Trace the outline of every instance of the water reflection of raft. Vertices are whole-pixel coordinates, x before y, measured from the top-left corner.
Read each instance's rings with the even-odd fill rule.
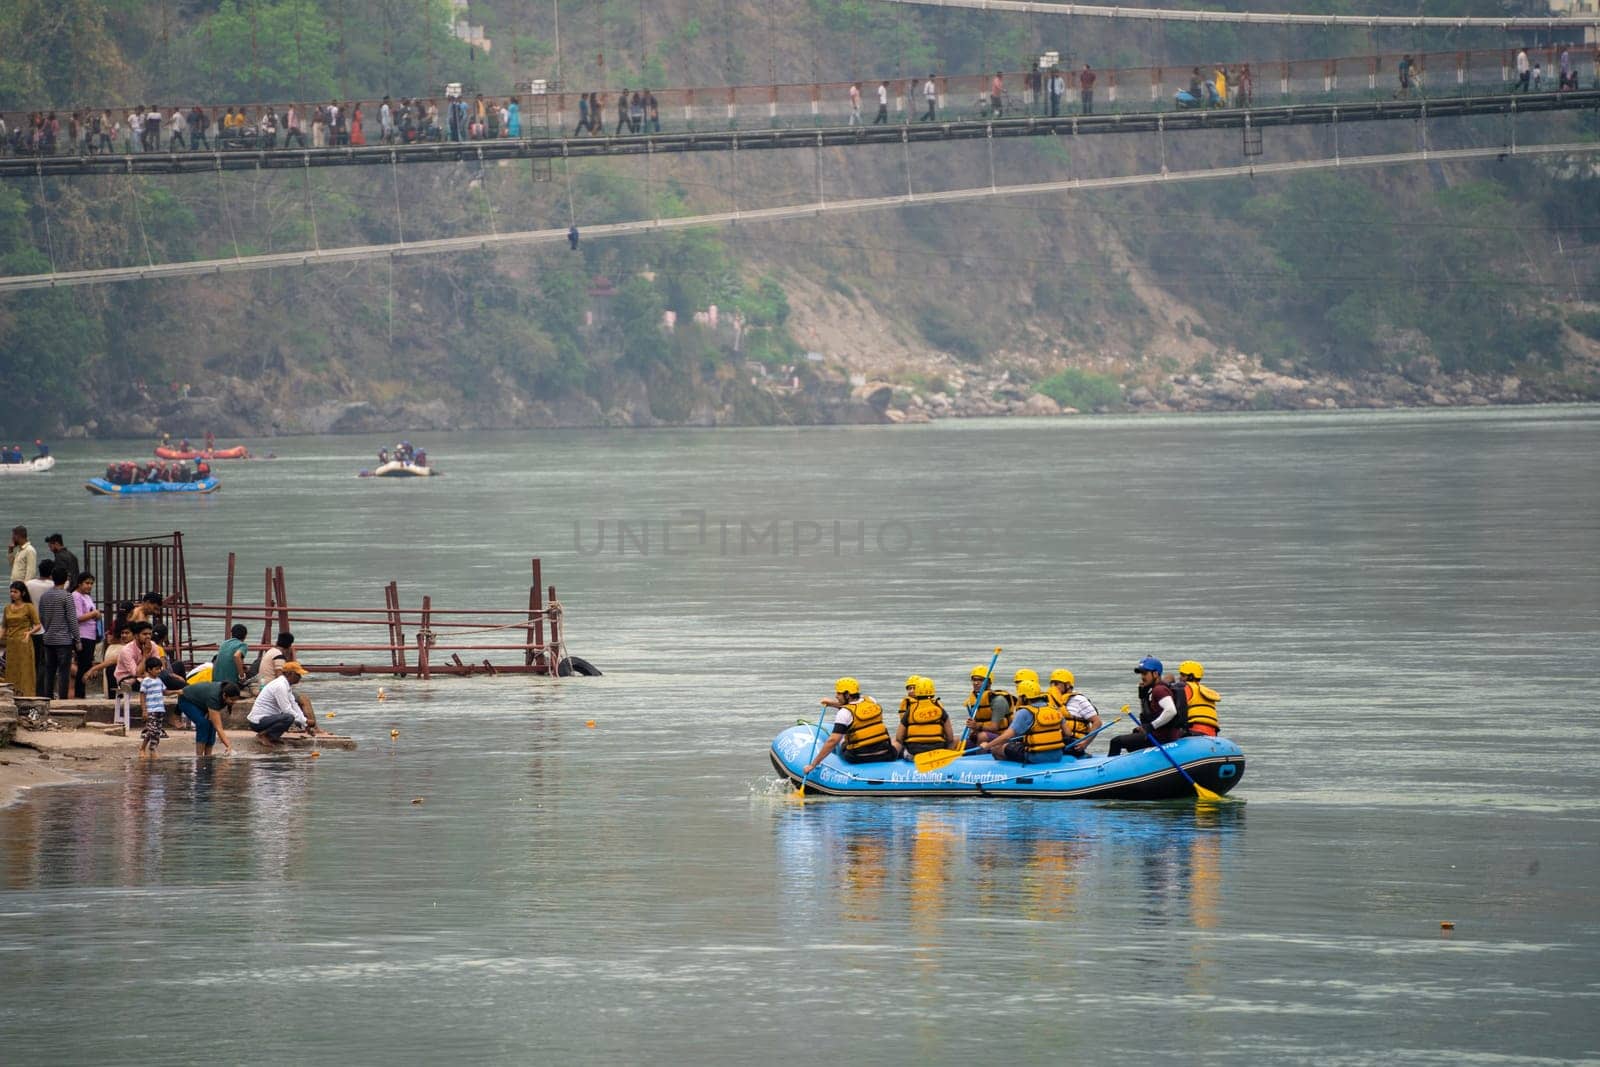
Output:
[[[806,791],[841,796],[949,796],[1141,800],[1192,799],[1196,794],[1158,750],[1152,748],[1118,756],[1026,764],[999,761],[986,754],[964,756],[936,770],[920,774],[910,760],[860,764],[843,762],[837,751],[830,753],[806,781]],[[1241,748],[1230,739],[1193,736],[1166,745],[1168,751],[1200,785],[1224,795],[1242,779],[1245,763]],[[788,728],[773,740],[770,755],[774,768],[792,783],[799,784],[817,741],[817,726],[810,724]]]
[[[51,470],[55,465],[55,456],[42,456],[19,463],[0,463],[0,476],[8,475],[41,473]]]
[[[244,446],[238,446],[222,449],[184,449],[158,445],[155,449],[155,455],[160,458],[170,460],[194,460],[198,459],[215,460],[248,459],[252,457]]]
[[[217,478],[209,476],[199,480],[187,482],[146,482],[135,484],[117,484],[102,478],[93,478],[86,483],[85,488],[96,495],[135,495],[163,493],[210,494],[221,486]]]

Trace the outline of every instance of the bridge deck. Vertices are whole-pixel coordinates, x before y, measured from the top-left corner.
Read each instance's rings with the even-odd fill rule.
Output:
[[[66,176],[104,174],[185,174],[248,170],[560,158],[579,159],[676,153],[832,147],[1047,136],[1067,136],[1324,125],[1339,123],[1503,115],[1600,109],[1600,89],[1546,93],[1452,97],[1429,100],[1363,100],[1232,109],[1168,111],[857,126],[694,131],[636,135],[538,139],[501,139],[388,146],[86,155],[0,157],[0,177]]]

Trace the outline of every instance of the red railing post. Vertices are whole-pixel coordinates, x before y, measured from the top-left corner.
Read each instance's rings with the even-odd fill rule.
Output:
[[[272,577],[272,571],[270,567],[265,569],[264,588],[264,616],[262,636],[262,645],[271,647],[274,643],[272,624],[274,610],[274,599]]]

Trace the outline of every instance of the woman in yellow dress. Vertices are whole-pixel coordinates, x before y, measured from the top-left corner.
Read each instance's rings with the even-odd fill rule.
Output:
[[[6,653],[4,680],[12,685],[16,694],[32,696],[35,691],[35,667],[31,634],[40,626],[39,616],[24,582],[14,581],[10,584],[9,601],[4,612],[4,630]]]

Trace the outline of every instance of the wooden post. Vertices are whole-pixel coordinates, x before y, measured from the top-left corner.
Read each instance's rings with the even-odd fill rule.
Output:
[[[418,633],[418,660],[420,677],[424,680],[430,679],[428,645],[430,633],[431,597],[425,595],[422,602],[421,623]]]
[[[291,630],[287,600],[284,570],[280,565],[274,568],[273,578],[275,588],[278,618],[281,631]]]
[[[561,651],[560,633],[561,623],[559,613],[550,615],[550,674],[554,676],[559,674]],[[557,603],[556,589],[552,584],[548,589],[548,602],[552,605]]]
[[[274,598],[272,576],[272,571],[270,567],[265,569],[264,592],[263,605],[265,609],[262,636],[262,644],[269,646],[274,644],[272,628]]]
[[[383,586],[384,604],[387,613],[385,618],[388,637],[388,643],[391,647],[390,652],[391,667],[398,668],[400,664],[400,657],[399,646],[402,640],[397,622],[396,607],[394,600],[394,582]]]

